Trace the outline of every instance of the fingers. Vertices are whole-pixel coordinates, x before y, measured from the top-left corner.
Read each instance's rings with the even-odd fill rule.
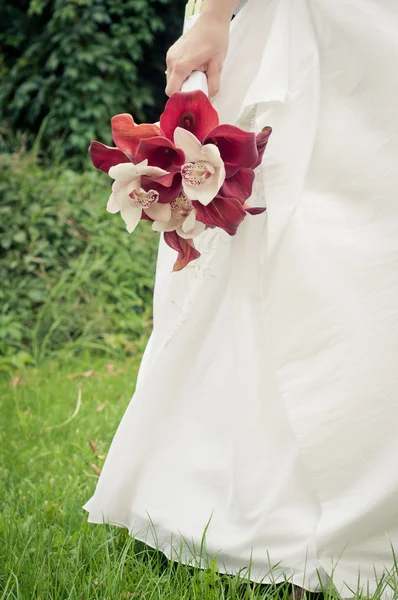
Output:
[[[169,97],[175,92],[180,91],[181,86],[185,79],[189,76],[193,69],[191,65],[188,63],[177,60],[173,57],[173,53],[169,51],[166,57],[167,71],[167,83],[165,92]]]
[[[207,68],[203,65],[194,69],[190,68],[186,65],[179,63],[168,65],[167,72],[167,78],[166,95],[170,97],[175,92],[180,91],[182,84],[192,72],[194,70],[199,70],[206,73],[208,82],[209,96],[214,97],[219,92],[220,86],[220,81],[222,66],[214,61],[210,61]]]
[[[222,67],[222,65],[214,61],[210,61],[208,65],[207,75],[209,94],[210,97],[214,97],[218,93],[220,89],[220,82]]]
[[[173,68],[170,72],[167,77],[167,81],[166,92],[167,96],[171,96],[175,92],[180,91],[182,84],[192,71],[189,69],[180,67],[178,68]]]

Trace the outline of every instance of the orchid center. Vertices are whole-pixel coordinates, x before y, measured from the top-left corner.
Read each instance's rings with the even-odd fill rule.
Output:
[[[182,177],[187,184],[195,186],[201,186],[205,184],[211,177],[214,173],[214,168],[208,163],[200,161],[201,162],[194,162],[186,163],[182,166],[181,171]]]
[[[189,215],[193,207],[191,200],[188,199],[184,192],[181,193],[176,199],[172,201],[170,206],[172,210],[178,212],[181,216],[186,217]]]
[[[146,191],[141,188],[137,188],[130,194],[131,202],[132,206],[139,208],[146,208],[150,207],[153,203],[157,202],[159,198],[159,194],[156,190],[152,190]]]
[[[193,114],[189,112],[184,112],[181,116],[178,123],[178,126],[188,130],[192,130],[194,126],[195,122],[195,119]]]

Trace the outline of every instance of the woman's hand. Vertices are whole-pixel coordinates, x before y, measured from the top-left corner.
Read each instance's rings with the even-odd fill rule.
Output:
[[[166,93],[169,97],[175,92],[180,90],[182,84],[193,71],[197,70],[205,72],[208,80],[209,96],[213,97],[218,93],[220,85],[220,77],[225,57],[228,49],[230,19],[205,13],[200,15],[190,30],[181,36],[170,48],[166,56],[167,72],[167,82]]]

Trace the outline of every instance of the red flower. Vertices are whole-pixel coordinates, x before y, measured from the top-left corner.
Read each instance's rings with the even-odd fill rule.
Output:
[[[172,184],[175,173],[180,172],[180,167],[185,163],[185,156],[183,151],[175,147],[171,141],[164,137],[158,136],[146,139],[142,139],[139,143],[135,158],[135,162],[140,162],[148,158],[148,165],[159,167],[169,172],[169,174],[162,177],[160,181],[163,185],[168,186]]]
[[[260,165],[266,147],[270,136],[272,132],[272,128],[268,126],[263,128],[263,129],[256,137],[256,141],[258,156],[257,160],[252,167],[253,169]]]
[[[121,163],[131,162],[129,157],[123,152],[117,148],[107,146],[97,141],[91,141],[89,148],[89,153],[94,167],[107,173],[111,167]]]
[[[252,207],[249,205],[244,205],[246,212],[252,215],[256,215],[261,214],[266,211],[266,207]]]
[[[125,153],[133,160],[139,144],[141,140],[163,135],[159,127],[153,124],[143,124],[137,125],[130,114],[125,113],[114,116],[111,120],[112,126],[112,137],[117,147]]]
[[[210,143],[214,144],[218,147],[222,159],[225,165],[227,179],[241,169],[253,167],[258,158],[258,153],[256,143],[256,134],[252,132],[248,132],[231,125],[220,125],[207,134],[204,143]]]
[[[252,215],[257,215],[262,213],[267,209],[264,207],[253,207],[245,203],[250,197],[252,193],[252,188],[255,176],[253,169],[242,169],[230,178],[226,179],[219,192],[219,196],[222,196],[227,199],[229,198],[236,199],[240,202],[246,212]]]
[[[200,252],[196,249],[194,243],[192,239],[183,239],[174,231],[170,232],[164,232],[164,239],[167,244],[172,248],[178,252],[178,256],[173,268],[173,271],[179,271],[192,261],[196,259],[200,256]]]
[[[199,90],[188,92],[175,92],[167,102],[163,113],[160,118],[160,126],[166,137],[173,141],[174,132],[177,127],[185,128],[198,138],[201,144],[208,133],[218,125],[219,121],[218,114],[204,92]]]
[[[141,177],[141,186],[145,191],[154,190],[159,193],[159,202],[164,204],[165,203],[170,203],[176,199],[180,195],[182,191],[182,178],[180,173],[175,173],[171,183],[171,185],[166,186],[162,184],[163,177],[157,180],[154,180],[150,178],[145,176]]]
[[[162,132],[156,125],[148,124],[136,125],[131,115],[127,114],[122,114],[112,117],[112,133],[113,139],[117,147],[110,147],[96,141],[92,141],[89,148],[89,153],[94,167],[107,173],[111,167],[121,163],[130,162],[136,162],[135,157],[136,152],[141,140],[158,136],[162,136]]]
[[[255,176],[254,171],[250,167],[239,171],[232,176],[226,179],[219,192],[219,195],[224,197],[237,199],[241,202],[242,206],[252,194],[252,189]]]
[[[240,224],[246,216],[246,211],[241,202],[235,198],[226,198],[219,195],[211,202],[206,207],[197,201],[193,201],[193,205],[196,210],[196,219],[209,226],[215,227],[219,227],[226,231],[231,236],[235,235]]]

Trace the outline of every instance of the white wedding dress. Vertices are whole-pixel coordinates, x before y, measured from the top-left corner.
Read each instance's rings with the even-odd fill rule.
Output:
[[[154,300],[154,328],[141,365],[136,391],[116,432],[93,496],[84,506],[90,523],[106,522],[129,528],[130,534],[162,550],[169,557],[191,562],[204,536],[209,557],[217,555],[219,571],[233,573],[251,566],[250,580],[282,582],[284,578],[315,591],[320,578],[326,585],[329,575],[343,597],[351,597],[360,585],[373,594],[379,577],[393,571],[393,549],[398,543],[398,0],[250,0],[232,23],[230,45],[223,73],[221,90],[214,103],[222,121],[259,132],[265,124],[273,128],[250,204],[268,206],[265,214],[247,217],[235,238],[217,230],[207,230],[196,243],[203,255],[181,272],[171,273],[176,253],[160,241]],[[398,597],[392,579],[380,596],[384,598]]]

